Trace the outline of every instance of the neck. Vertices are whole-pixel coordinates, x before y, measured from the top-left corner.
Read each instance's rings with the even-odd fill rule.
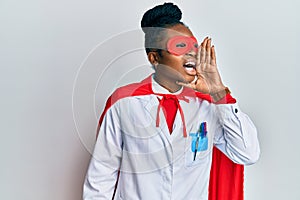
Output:
[[[154,80],[160,85],[169,91],[169,92],[174,93],[178,91],[183,87],[179,85],[177,85],[175,80],[171,80],[160,76],[160,75],[155,73],[154,76]]]

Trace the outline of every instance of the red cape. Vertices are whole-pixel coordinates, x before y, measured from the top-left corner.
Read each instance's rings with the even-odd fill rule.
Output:
[[[243,186],[244,180],[244,166],[234,163],[224,154],[214,146],[213,151],[212,165],[211,167],[209,185],[209,200],[243,200],[244,198]],[[150,94],[154,94],[152,90],[151,83],[151,76],[150,76],[141,82],[132,84],[118,88],[108,99],[104,110],[100,118],[97,133],[98,134],[104,115],[105,116],[106,112],[114,103],[120,99],[127,97],[133,96],[137,96]],[[203,94],[187,88],[184,88],[183,95],[188,96],[194,96],[212,102],[211,98],[208,94]],[[229,93],[225,98],[216,103],[235,103],[236,101]]]

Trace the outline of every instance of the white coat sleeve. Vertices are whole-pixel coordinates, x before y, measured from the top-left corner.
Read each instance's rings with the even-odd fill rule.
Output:
[[[83,200],[102,200],[112,199],[114,190],[116,186],[117,179],[121,161],[122,149],[122,143],[119,119],[117,111],[113,105],[106,113],[104,117],[100,128],[92,157],[90,161],[83,188]]]
[[[249,117],[244,113],[239,108],[237,103],[233,104],[222,104],[216,105],[216,112],[218,120],[217,130],[214,137],[214,145],[224,153],[234,162],[239,164],[248,165],[255,163],[259,158],[260,153],[260,149],[257,134],[257,130],[255,126]]]

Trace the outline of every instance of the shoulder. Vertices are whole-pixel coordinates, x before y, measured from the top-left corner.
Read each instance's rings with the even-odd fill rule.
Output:
[[[148,95],[154,93],[152,92],[151,81],[151,76],[148,77],[142,81],[137,83],[133,83],[128,85],[117,88],[111,95],[107,100],[106,103],[104,110],[100,116],[99,125],[101,125],[103,119],[108,110],[117,102],[122,99],[135,96]]]
[[[151,84],[151,77],[147,77],[147,78],[140,82],[136,83],[134,83],[117,88],[112,94],[109,98],[107,103],[110,103],[111,105],[115,103],[119,100],[128,97],[139,96],[144,95],[153,94]]]

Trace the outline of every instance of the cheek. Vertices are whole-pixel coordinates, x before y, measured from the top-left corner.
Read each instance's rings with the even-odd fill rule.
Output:
[[[172,66],[174,66],[174,68],[178,69],[182,69],[183,67],[181,59],[175,58],[177,59],[174,59],[170,62],[172,62]]]
[[[170,54],[165,54],[164,57],[164,64],[169,65],[171,66],[169,67],[175,68],[182,67],[182,56],[177,56]]]

